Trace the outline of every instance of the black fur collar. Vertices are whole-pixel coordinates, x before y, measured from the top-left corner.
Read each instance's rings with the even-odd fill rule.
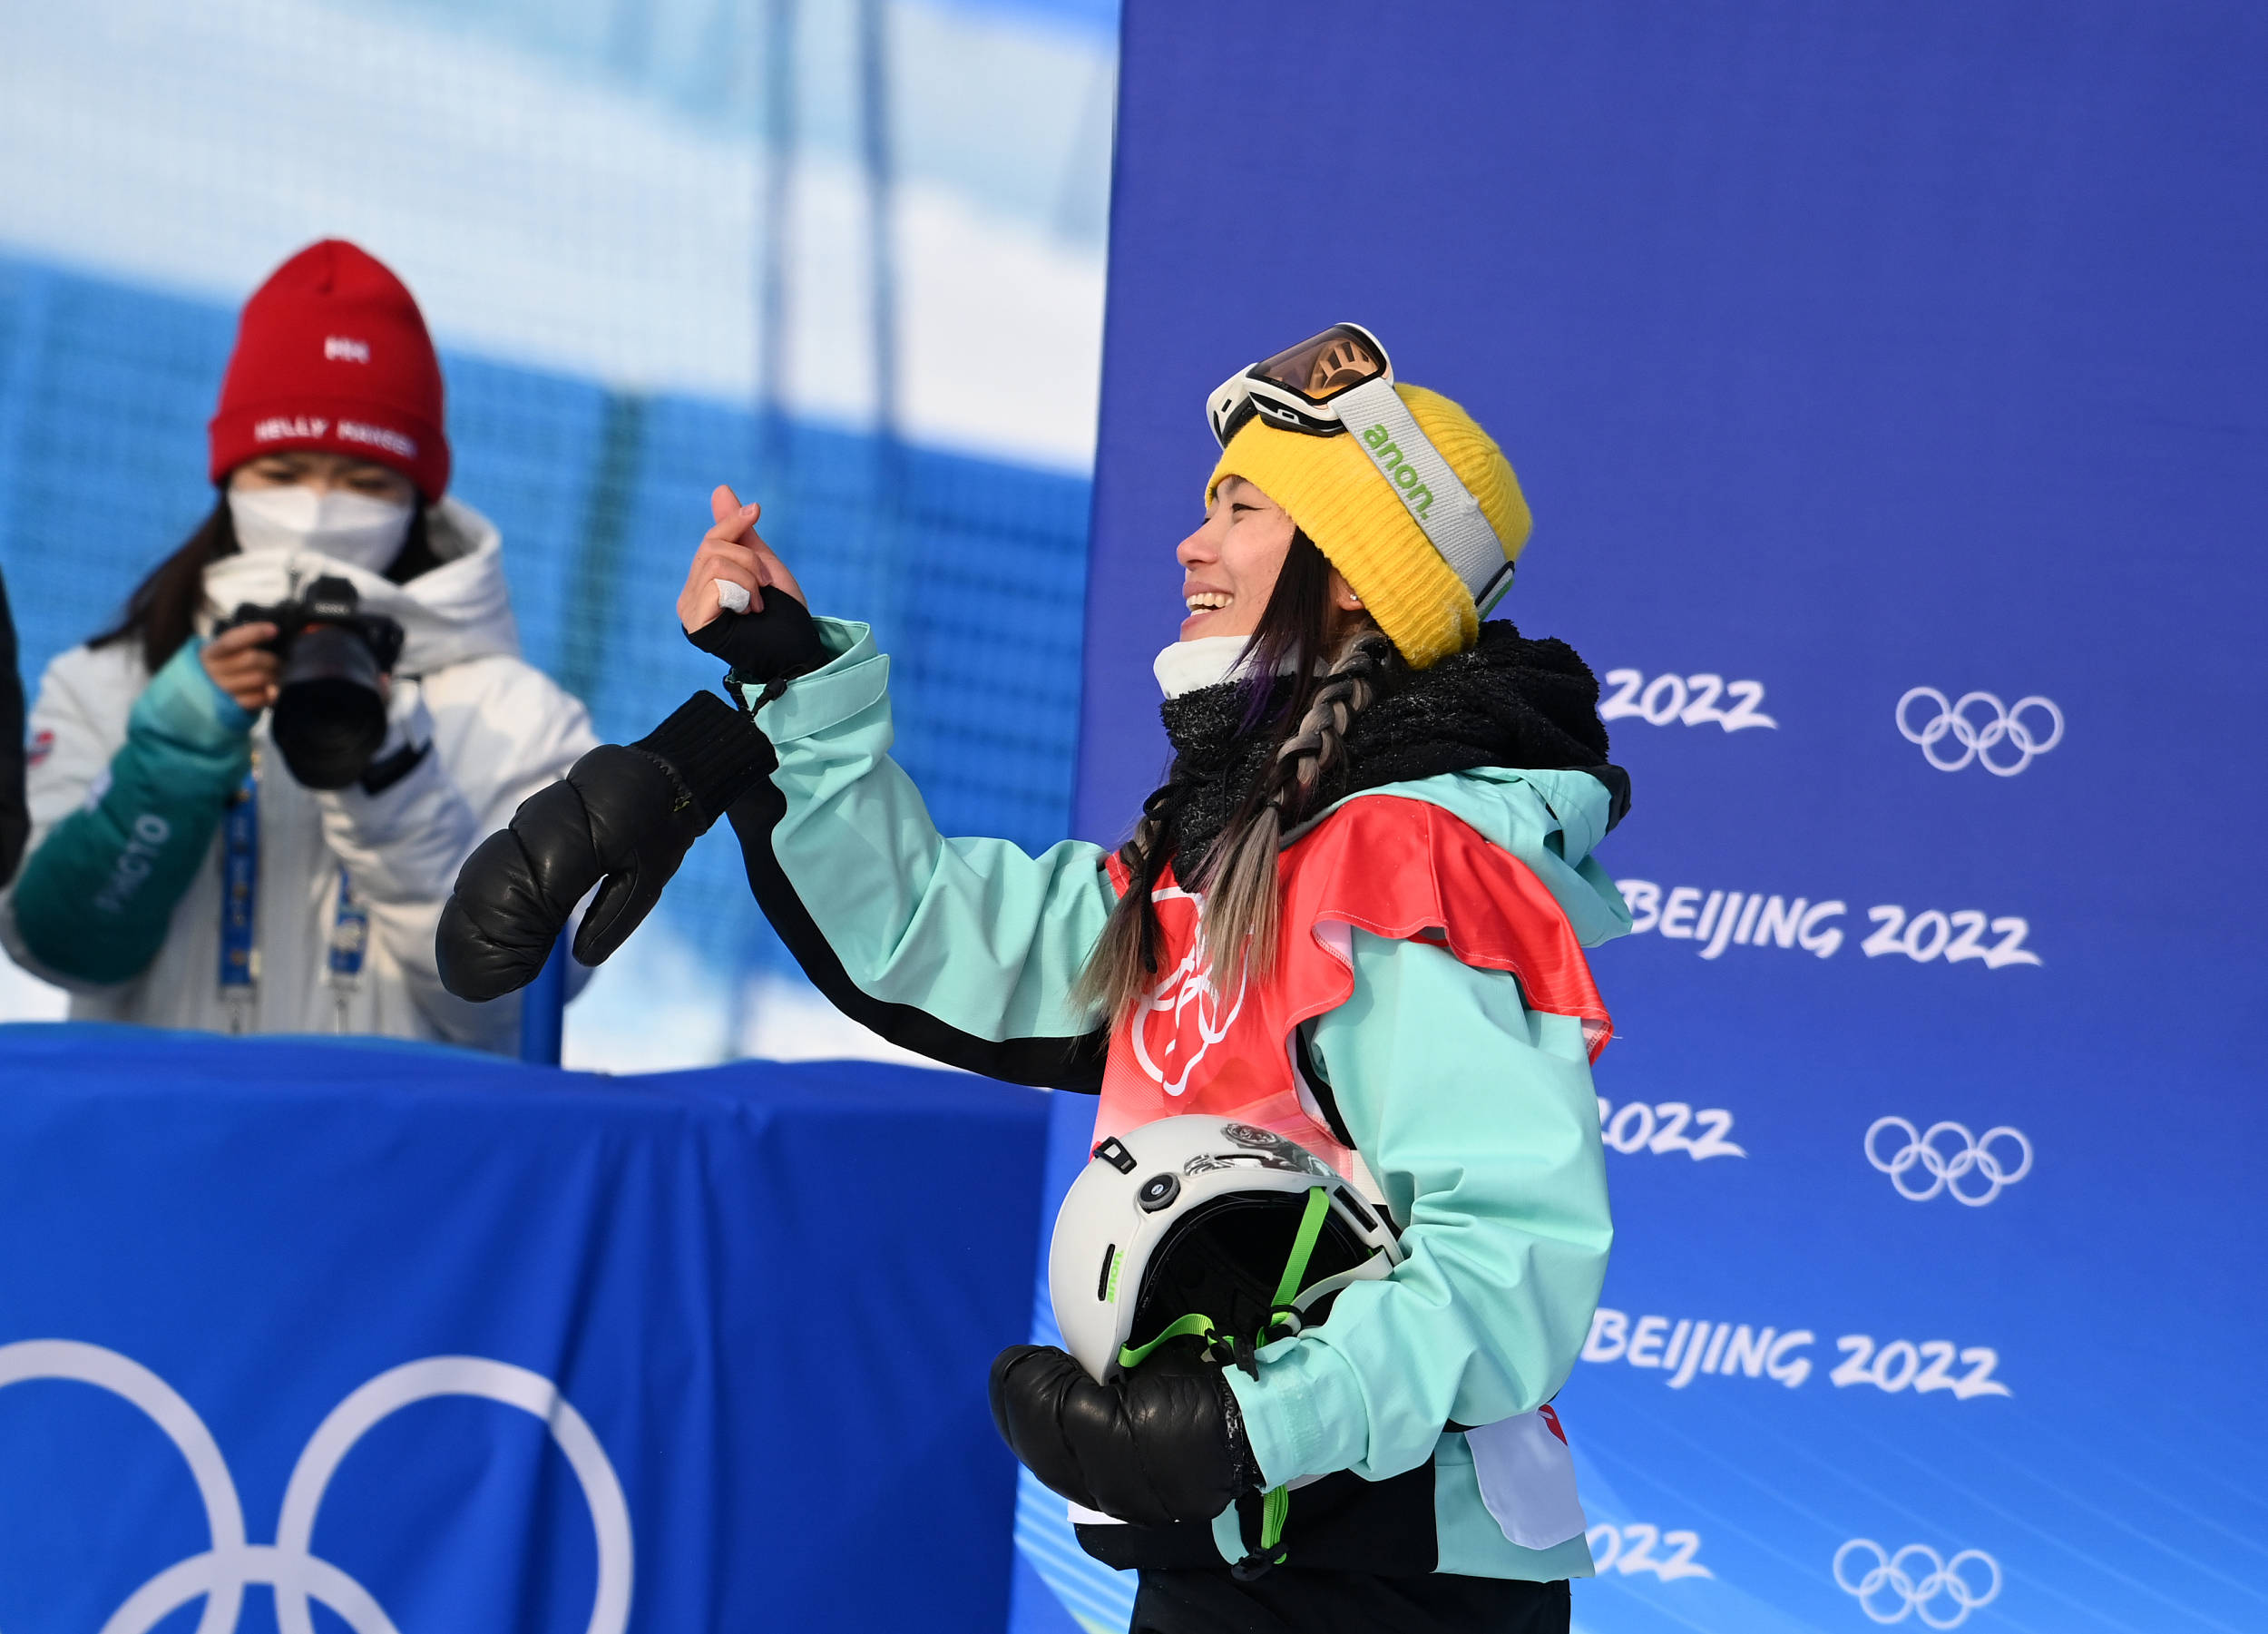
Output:
[[[1397,666],[1385,674],[1371,704],[1353,719],[1343,757],[1311,810],[1369,788],[1489,766],[1521,768],[1579,768],[1598,778],[1610,791],[1610,828],[1626,813],[1630,795],[1627,773],[1608,763],[1608,734],[1597,715],[1598,684],[1581,659],[1564,641],[1524,639],[1508,621],[1483,623],[1477,645],[1416,672]],[[1252,683],[1239,678],[1166,700],[1161,716],[1176,753],[1166,807],[1179,877],[1195,876],[1212,844],[1250,795],[1276,745],[1266,725],[1292,687],[1291,678],[1277,678],[1255,729]]]

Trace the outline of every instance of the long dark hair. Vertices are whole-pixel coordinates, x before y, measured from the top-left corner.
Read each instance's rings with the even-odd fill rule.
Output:
[[[130,640],[138,641],[148,672],[155,674],[191,636],[204,598],[203,575],[208,566],[240,552],[225,491],[187,539],[152,570],[130,594],[118,622],[92,638],[88,645],[98,648]],[[383,576],[402,584],[442,563],[430,541],[425,505],[416,502],[404,545]]]
[[[1285,835],[1305,818],[1323,776],[1341,756],[1347,727],[1374,694],[1379,677],[1399,660],[1368,613],[1343,612],[1331,600],[1331,564],[1303,530],[1296,530],[1241,670],[1248,694],[1244,729],[1266,731],[1276,750],[1186,885],[1205,892],[1204,931],[1217,985],[1231,989],[1246,977],[1265,977],[1273,966],[1277,934],[1278,885],[1276,861]],[[1106,1010],[1115,1029],[1140,1004],[1156,973],[1158,925],[1151,893],[1174,851],[1174,816],[1181,788],[1171,777],[1144,802],[1142,818],[1119,855],[1130,878],[1081,974],[1075,996],[1083,1003]],[[1291,684],[1279,690],[1276,676],[1286,671]]]

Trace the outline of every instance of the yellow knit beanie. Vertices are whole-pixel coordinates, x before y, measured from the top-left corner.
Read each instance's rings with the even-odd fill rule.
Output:
[[[1207,484],[1207,506],[1222,478],[1234,475],[1251,482],[1287,512],[1341,573],[1406,661],[1418,670],[1469,647],[1478,639],[1479,613],[1465,584],[1424,533],[1392,485],[1351,434],[1323,437],[1276,428],[1256,416],[1229,441]],[[1510,561],[1519,558],[1533,523],[1512,469],[1497,445],[1457,403],[1422,387],[1399,383],[1393,388],[1429,440],[1475,498]]]

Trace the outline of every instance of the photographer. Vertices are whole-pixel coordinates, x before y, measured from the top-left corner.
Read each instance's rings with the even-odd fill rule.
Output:
[[[210,433],[214,510],[132,593],[121,622],[49,665],[31,715],[30,850],[0,910],[0,937],[24,967],[73,990],[72,1017],[222,1031],[366,1032],[509,1049],[517,1011],[463,1003],[442,990],[434,967],[434,928],[460,863],[529,794],[555,779],[594,741],[582,707],[521,658],[494,526],[445,493],[450,467],[439,364],[413,297],[387,269],[351,244],[326,240],[288,259],[247,303]]]

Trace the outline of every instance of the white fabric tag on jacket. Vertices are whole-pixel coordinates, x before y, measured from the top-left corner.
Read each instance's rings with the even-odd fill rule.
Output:
[[[1546,1550],[1584,1533],[1589,1526],[1579,1498],[1571,1454],[1550,1406],[1466,1432],[1482,1502],[1509,1541],[1524,1549]]]
[[[391,680],[386,691],[387,733],[373,758],[373,766],[386,761],[407,749],[431,744],[435,731],[420,682],[414,678],[397,677]]]
[[[733,581],[719,578],[713,581],[718,593],[721,609],[725,612],[734,613],[745,613],[751,604],[749,592]]]

